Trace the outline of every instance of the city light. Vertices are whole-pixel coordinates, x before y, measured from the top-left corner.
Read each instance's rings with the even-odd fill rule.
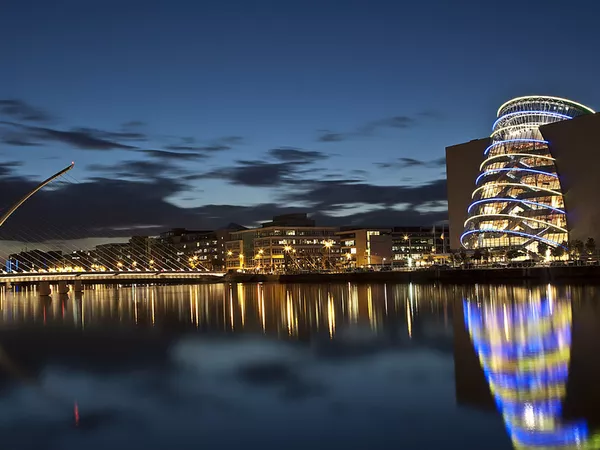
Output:
[[[515,448],[543,447],[548,448],[587,448],[582,446],[588,437],[588,428],[586,422],[579,420],[567,422],[561,418],[562,402],[566,394],[566,385],[569,373],[572,317],[570,299],[557,299],[554,303],[548,298],[530,297],[528,302],[502,303],[482,302],[479,298],[463,301],[464,323],[469,334],[499,411],[502,415],[507,429]]]
[[[500,145],[507,144],[531,143],[538,144],[547,145],[548,141],[541,139],[519,138],[515,139],[499,140],[495,142],[488,146],[484,152],[484,155],[486,155],[494,148]]]
[[[558,175],[555,173],[551,173],[533,169],[530,169],[513,167],[511,168],[502,168],[490,169],[481,173],[476,179],[475,184],[477,185],[482,177],[486,176],[500,172],[525,172],[537,174],[546,175],[552,177],[558,178]]]
[[[473,207],[477,205],[482,203],[493,202],[517,202],[522,203],[526,205],[538,206],[542,208],[545,208],[553,210],[564,215],[565,211],[564,210],[545,204],[531,201],[522,199],[493,197],[495,198],[487,198],[473,202],[468,208],[467,212],[470,212]]]
[[[492,142],[484,152],[487,157],[480,166],[480,172],[475,181],[476,186],[472,195],[473,201],[467,210],[468,217],[464,223],[464,232],[460,239],[462,245],[468,249],[483,248],[495,248],[516,249],[528,252],[537,252],[537,242],[543,242],[553,247],[559,246],[561,242],[569,240],[569,236],[561,184],[549,144],[540,131],[541,126],[587,114],[592,110],[575,102],[555,97],[532,96],[516,98],[505,103],[500,109],[491,134]]]

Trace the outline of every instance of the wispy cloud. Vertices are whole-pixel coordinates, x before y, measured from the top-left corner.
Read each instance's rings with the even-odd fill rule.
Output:
[[[295,162],[314,162],[327,159],[329,156],[324,153],[316,151],[306,150],[290,147],[282,147],[269,150],[268,155],[280,161]]]
[[[207,155],[199,153],[179,152],[168,151],[162,150],[138,150],[138,152],[146,155],[152,158],[167,160],[183,161],[187,161],[203,159],[208,157]]]
[[[322,142],[338,142],[356,138],[373,136],[379,131],[383,129],[409,129],[419,124],[421,120],[425,120],[434,117],[435,112],[418,113],[413,116],[403,115],[394,116],[372,121],[362,125],[353,130],[343,132],[333,131],[329,129],[323,129],[318,131],[317,141]]]
[[[419,167],[428,168],[437,168],[445,166],[445,161],[446,161],[444,157],[428,161],[421,160],[413,158],[405,157],[401,157],[393,161],[384,163],[375,163],[378,167],[383,168],[387,168],[402,169]]]
[[[179,151],[210,152],[218,152],[230,150],[236,145],[243,143],[243,137],[231,135],[233,136],[226,136],[212,140],[207,144],[197,144],[195,138],[190,137],[180,138],[181,143],[166,145],[165,150]]]
[[[14,120],[32,122],[47,122],[53,119],[53,116],[41,109],[31,105],[22,100],[16,99],[0,99],[0,115]]]
[[[25,145],[42,145],[50,141],[63,143],[75,148],[85,150],[103,150],[126,149],[132,149],[137,147],[120,143],[109,138],[114,137],[119,137],[123,139],[132,138],[128,133],[118,133],[104,132],[99,130],[84,128],[80,128],[69,130],[60,130],[51,128],[25,125],[7,121],[0,121],[0,125],[11,128],[7,134],[12,137],[13,142],[19,142],[28,143]],[[18,135],[17,141],[13,138]]]

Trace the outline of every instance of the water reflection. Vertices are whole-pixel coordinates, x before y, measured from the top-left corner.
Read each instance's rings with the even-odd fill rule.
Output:
[[[366,328],[374,334],[394,328],[404,327],[406,336],[412,338],[414,324],[423,309],[429,321],[442,318],[446,329],[451,328],[449,301],[453,293],[438,286],[389,285],[342,285],[217,284],[189,286],[145,286],[126,288],[96,286],[82,295],[68,294],[44,298],[39,298],[33,290],[16,293],[0,289],[0,324],[13,326],[30,325],[72,327],[82,329],[114,326],[146,328],[153,327],[163,328],[175,322],[181,331],[192,328],[217,332],[258,332],[301,339],[313,334],[327,333],[331,339],[348,328]]]
[[[498,409],[502,415],[508,432],[515,448],[597,448],[600,443],[599,436],[590,434],[586,420],[567,421],[562,416],[562,405],[566,398],[572,340],[572,302],[565,294],[556,296],[556,290],[550,286],[546,289],[516,290],[517,295],[499,295],[499,290],[475,289],[474,295],[463,302],[464,321]]]
[[[599,442],[594,435],[600,421],[592,417],[600,402],[600,362],[600,315],[595,306],[598,295],[594,288],[356,284],[286,285],[265,283],[186,286],[94,287],[80,295],[68,294],[41,299],[34,290],[15,292],[0,290],[0,412],[0,432],[2,448],[103,448],[133,438],[144,448],[197,448],[187,442],[222,448],[240,448],[235,438],[243,434],[246,445],[334,448],[349,444],[372,448],[473,448],[500,449],[515,448],[595,448]],[[86,432],[94,429],[95,435],[71,435],[64,422]],[[42,430],[52,430],[53,442],[36,440]],[[29,439],[31,446],[17,445]],[[28,427],[20,426],[27,417]]]

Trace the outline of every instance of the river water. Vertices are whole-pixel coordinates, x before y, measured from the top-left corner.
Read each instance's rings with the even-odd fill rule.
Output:
[[[81,295],[73,294],[40,299],[34,291],[0,291],[0,449],[103,449],[292,448],[423,449],[600,448],[600,327],[599,292],[593,287],[545,286],[352,285],[217,284],[213,285],[114,288],[98,286]]]

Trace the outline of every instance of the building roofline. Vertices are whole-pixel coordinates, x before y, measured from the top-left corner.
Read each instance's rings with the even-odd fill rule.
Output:
[[[501,110],[511,103],[523,100],[529,99],[542,98],[552,100],[562,101],[583,109],[590,113],[594,114],[595,112],[594,110],[582,104],[565,98],[543,95],[528,95],[514,98],[507,101],[501,105],[498,109],[497,113],[497,117],[499,117]]]

